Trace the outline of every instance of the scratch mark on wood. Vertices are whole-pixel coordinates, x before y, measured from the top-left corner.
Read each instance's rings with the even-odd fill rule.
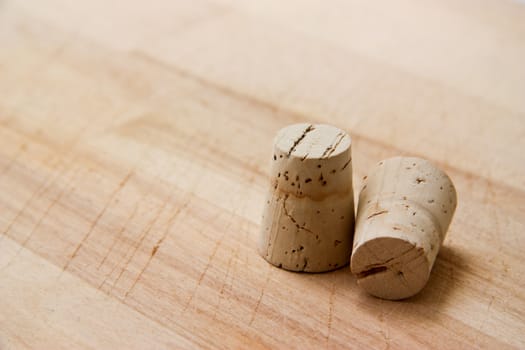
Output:
[[[108,251],[105,255],[100,264],[98,265],[97,270],[101,268],[113,250],[119,240],[121,240],[122,235],[126,232],[130,222],[132,221],[136,214],[138,209],[139,203],[144,202],[145,199],[153,186],[153,182],[147,189],[137,202],[135,203],[134,208],[117,234],[114,238],[112,243]],[[102,282],[99,284],[98,289],[100,290],[107,281],[107,280],[113,273],[117,269],[118,265],[116,263],[115,265],[108,274],[106,274]],[[129,251],[129,249],[126,253],[126,256]]]
[[[158,220],[160,216],[165,209],[168,203],[171,199],[171,192],[164,201],[154,217],[149,222],[139,237],[139,239],[133,248],[134,248],[131,254],[126,261],[119,274],[112,286],[111,290],[113,290],[118,283],[125,271],[127,271],[129,264],[133,259],[140,246],[141,246],[144,240],[148,235],[154,225]]]
[[[231,266],[232,266],[233,256],[235,254],[232,254],[229,259],[228,262],[226,271],[223,282],[221,288],[219,292],[219,299],[217,304],[215,308],[213,319],[215,320],[217,316],[217,314],[220,308],[220,306],[222,302],[225,289],[230,272]]]
[[[265,281],[264,283],[257,301],[255,307],[248,325],[251,326],[255,320],[259,308],[262,300],[264,296],[265,290],[268,284],[270,279],[270,275],[272,267],[268,265]]]
[[[385,342],[385,346],[384,350],[386,350],[390,349],[390,339],[388,335],[389,334],[382,330],[379,330],[379,332],[382,336]]]
[[[59,164],[63,167],[60,171],[56,169],[51,169],[56,171],[54,175],[50,180],[48,178],[43,181],[39,187],[33,194],[25,203],[23,207],[17,214],[13,220],[10,223],[4,232],[0,236],[0,241],[10,230],[12,226],[26,209],[33,200],[38,196],[44,193],[54,184],[57,179],[61,174],[61,171],[68,165],[64,165],[64,160],[58,156]],[[81,138],[81,134],[82,135],[86,128],[82,128],[77,134],[68,145],[67,150],[62,156],[65,157],[72,153],[75,147]],[[18,159],[19,155],[27,149],[27,143],[22,143],[17,154],[15,158]],[[78,157],[74,157],[70,163],[74,163],[77,158]],[[12,166],[10,164],[9,168]]]
[[[78,172],[78,168],[71,177],[67,184],[63,186],[59,193],[51,202],[43,212],[29,234],[26,238],[21,244],[17,252],[13,257],[6,265],[4,268],[7,268],[15,259],[26,246],[27,244],[41,225],[43,221],[48,215],[50,211],[62,198],[67,188],[69,188],[75,179]],[[51,185],[47,188],[51,187],[52,183]]]
[[[151,256],[151,258],[155,255],[159,247],[162,242],[162,239],[160,239],[152,249]]]
[[[483,329],[488,319],[491,317],[490,312],[495,299],[495,296],[491,296],[491,298],[487,306],[487,308],[485,312],[485,316],[486,315],[481,323],[479,328],[478,330],[479,332],[483,332]]]
[[[240,248],[240,244],[237,240],[237,244],[235,249],[230,256],[227,267],[223,283],[220,290],[219,295],[219,299],[217,304],[215,308],[213,319],[216,320],[217,314],[220,309],[220,305],[221,305],[226,287],[228,283],[227,282],[229,276],[233,265],[232,264],[233,260],[238,258],[238,252]],[[229,288],[230,288],[230,292],[233,285],[234,276],[232,275]],[[231,227],[232,224],[231,220],[227,228]],[[232,214],[232,220],[234,216]]]
[[[131,170],[119,184],[117,188],[112,192],[109,198],[104,206],[90,226],[88,230],[74,250],[71,256],[63,267],[62,271],[66,271],[69,267],[72,261],[76,256],[81,248],[85,243],[92,233],[100,220],[118,194],[126,184],[132,176],[134,174],[134,170]]]
[[[26,239],[22,244],[23,248],[31,238],[34,233],[38,229],[53,207],[62,199],[68,188],[71,190],[70,186],[73,184],[80,169],[76,169],[71,177],[65,186],[63,186],[59,193],[51,202],[46,208],[40,217],[37,223],[33,228],[31,232]]]
[[[101,270],[100,269],[109,256],[113,250],[116,244],[126,230],[129,224],[133,219],[135,216],[138,209],[138,203],[146,196],[143,196],[140,201],[136,202],[133,209],[121,227],[121,228],[115,236],[108,250],[104,255],[104,257],[99,264],[97,268],[97,270]],[[103,284],[106,281],[104,280]]]
[[[38,197],[42,194],[46,192],[49,187],[52,186],[55,181],[59,176],[59,172],[56,172],[51,180],[47,179],[43,181],[36,191],[33,192],[29,199],[28,199],[10,222],[7,227],[2,234],[7,236],[8,232],[10,231],[12,227],[26,210],[33,201],[34,199]]]
[[[99,270],[107,259],[113,250],[117,243],[121,238],[124,232],[126,231],[129,224],[133,219],[136,214],[138,207],[138,203],[137,201],[132,212],[117,234],[114,238],[112,243],[108,251],[105,255],[100,264],[98,265],[97,270]],[[98,289],[100,290],[107,280],[113,273],[116,269],[118,265],[115,265],[109,273],[104,277],[103,281],[99,284]],[[145,196],[140,199],[142,200]]]
[[[502,251],[503,247],[501,237],[500,222],[499,215],[498,211],[494,210],[495,211],[491,211],[492,218],[493,216],[495,229],[493,230],[495,239],[497,240],[498,251]],[[489,205],[497,199],[497,195],[495,191],[491,182],[486,181],[486,189],[484,201],[485,204]]]
[[[146,263],[135,279],[133,283],[129,289],[125,294],[125,298],[131,293],[138,282],[141,278],[144,272],[146,271],[157,252],[159,248],[162,243],[166,238],[172,227],[174,223],[176,218],[180,215],[182,211],[186,209],[190,202],[190,200],[188,197],[181,206],[179,206],[172,216],[168,220],[166,227],[163,234],[154,246],[152,250],[151,254]]]
[[[194,297],[204,278],[211,265],[212,262],[220,246],[221,245],[226,233],[226,230],[224,230],[223,234],[216,243],[213,249],[212,253],[208,258],[207,264],[201,273],[199,277],[196,285],[190,296],[186,302],[183,309],[183,314],[186,312]],[[220,214],[220,213],[216,215],[217,218]],[[212,222],[216,220],[211,220]]]
[[[330,340],[332,329],[333,313],[335,296],[336,286],[335,280],[335,276],[334,275],[333,282],[331,288],[329,300],[329,306],[327,324],[327,335],[326,342],[328,343]]]

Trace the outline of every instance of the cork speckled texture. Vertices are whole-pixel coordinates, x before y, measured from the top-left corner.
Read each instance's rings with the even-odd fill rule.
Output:
[[[387,299],[401,299],[410,297],[419,292],[425,285],[456,208],[457,200],[455,187],[449,177],[442,171],[426,160],[412,157],[395,157],[379,162],[364,179],[362,189],[360,193],[351,266],[352,272],[357,275],[357,283],[372,295]]]
[[[270,186],[262,221],[259,242],[259,252],[266,260],[274,265],[293,271],[320,272],[329,271],[347,265],[350,257],[354,220],[354,210],[352,184],[351,140],[347,133],[333,126],[308,124],[294,124],[280,130],[275,138],[270,175]]]

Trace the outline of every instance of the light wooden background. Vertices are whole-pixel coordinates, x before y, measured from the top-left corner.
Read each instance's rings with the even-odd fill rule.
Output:
[[[525,5],[503,0],[424,0],[368,1],[276,0],[24,1],[0,0],[0,349],[63,349],[221,348],[525,348]],[[296,274],[273,268],[254,252],[264,195],[273,134],[282,126],[299,121],[332,123],[348,131],[352,135],[356,190],[369,167],[382,158],[402,154],[429,158],[449,173],[457,187],[460,204],[428,285],[421,294],[405,302],[389,302],[370,297],[358,289],[348,268],[325,274]]]

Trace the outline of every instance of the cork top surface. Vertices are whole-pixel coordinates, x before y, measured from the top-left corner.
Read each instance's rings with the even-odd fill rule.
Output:
[[[294,124],[281,129],[278,133],[275,139],[275,147],[288,156],[304,159],[328,159],[336,156],[348,150],[351,145],[351,138],[345,131],[333,126],[322,124],[311,124],[303,123],[301,124]]]

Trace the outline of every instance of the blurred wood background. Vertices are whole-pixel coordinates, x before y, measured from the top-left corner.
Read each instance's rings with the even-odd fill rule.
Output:
[[[0,1],[0,349],[145,348],[525,348],[525,4],[501,0],[297,1],[184,0],[174,1]],[[428,158],[447,171],[457,185],[459,206],[427,287],[418,296],[403,302],[387,302],[368,296],[358,289],[347,267],[327,274],[296,274],[272,267],[256,254],[255,244],[267,183],[266,175],[274,132],[286,124],[305,121],[331,123],[348,131],[353,139],[355,189],[371,165],[385,157],[403,154]]]

